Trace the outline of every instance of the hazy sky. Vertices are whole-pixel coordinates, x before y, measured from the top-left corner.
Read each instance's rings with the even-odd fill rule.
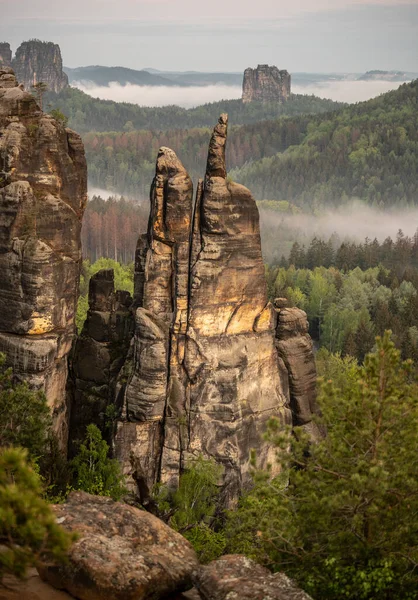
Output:
[[[0,0],[0,41],[9,41],[14,51],[21,41],[35,37],[60,43],[65,64],[71,67],[93,64],[120,65],[136,68],[150,67],[175,70],[214,70],[239,71],[259,63],[271,63],[290,70],[315,72],[344,71],[360,72],[371,69],[400,69],[418,72],[418,0],[407,1],[397,0],[116,0]]]

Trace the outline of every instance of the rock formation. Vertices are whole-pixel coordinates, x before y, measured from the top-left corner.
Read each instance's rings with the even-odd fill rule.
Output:
[[[291,77],[287,70],[279,70],[276,66],[262,65],[258,65],[257,69],[247,68],[244,73],[242,101],[246,103],[257,101],[265,103],[270,102],[274,102],[283,103],[289,99],[291,91]]]
[[[313,600],[310,596],[303,591],[290,579],[284,573],[277,573],[273,574],[265,568],[243,555],[226,555],[206,566],[201,567],[194,575],[194,581],[202,600],[230,600],[234,599],[247,600]]]
[[[87,174],[83,145],[79,136],[40,110],[31,94],[23,90],[10,68],[1,68],[0,73],[0,351],[4,352],[17,377],[27,380],[30,385],[44,390],[53,412],[55,427],[63,448],[66,444],[68,424],[66,392],[68,357],[75,334],[75,317],[81,257],[80,231],[82,217],[87,197]]]
[[[71,430],[71,440],[70,455],[72,452],[74,443],[84,438],[86,426],[93,423],[103,430],[106,408],[115,399],[116,377],[123,366],[133,333],[133,321],[131,309],[132,299],[128,292],[114,290],[114,274],[112,269],[103,269],[91,277],[89,285],[89,309],[83,329],[76,342],[73,363],[74,384],[70,426]]]
[[[197,558],[191,544],[181,535],[150,513],[110,499],[81,492],[71,492],[66,503],[53,506],[59,523],[68,531],[78,533],[78,538],[69,550],[68,562],[61,565],[49,565],[39,569],[41,577],[59,589],[64,589],[80,600],[145,600],[165,598],[172,593],[190,589],[192,572],[198,567]]]
[[[293,426],[302,426],[310,435],[312,439],[317,439],[321,435],[313,419],[313,415],[319,411],[316,402],[316,381],[317,375],[312,340],[308,332],[309,326],[306,313],[302,310],[297,308],[288,308],[286,299],[278,298],[274,302],[277,314],[276,345],[279,356],[286,368],[282,378],[288,377],[288,386]]]
[[[30,90],[31,86],[41,82],[46,83],[48,91],[59,92],[68,86],[68,76],[64,73],[60,48],[59,45],[51,42],[43,42],[39,40],[30,40],[21,44],[17,50],[12,62],[12,66],[15,71],[17,79],[24,85],[27,90]]]
[[[280,418],[284,425],[292,420],[279,372],[279,363],[274,341],[275,315],[267,297],[256,204],[248,189],[227,180],[225,164],[227,117],[222,115],[211,139],[205,179],[199,183],[194,213],[191,180],[175,153],[166,148],[160,148],[156,173],[151,191],[151,210],[148,234],[140,238],[137,250],[134,299],[135,313],[135,334],[131,354],[126,366],[128,380],[121,396],[121,416],[115,442],[116,454],[128,472],[132,472],[143,495],[157,480],[175,486],[181,471],[189,461],[201,454],[214,459],[224,467],[225,502],[229,503],[248,480],[250,450],[255,447],[261,466],[274,461],[274,450],[261,439],[267,421],[272,415]]]
[[[12,59],[12,52],[10,46],[10,44],[6,42],[1,42],[0,45],[0,68],[3,67],[11,67]]]

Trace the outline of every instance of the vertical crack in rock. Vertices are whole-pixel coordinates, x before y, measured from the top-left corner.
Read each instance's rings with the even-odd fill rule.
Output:
[[[26,380],[31,386],[44,390],[53,412],[54,425],[62,448],[66,447],[68,432],[68,414],[66,392],[68,369],[68,357],[75,334],[75,319],[81,259],[80,228],[87,197],[87,172],[83,145],[79,136],[40,110],[32,96],[18,85],[13,70],[9,67],[0,67],[0,349],[4,352],[17,377]]]
[[[116,435],[115,450],[127,473],[132,473],[142,494],[146,494],[157,480],[175,487],[181,471],[188,462],[201,454],[223,465],[224,504],[232,503],[242,487],[249,483],[250,449],[256,449],[260,465],[274,464],[274,449],[261,438],[268,419],[275,415],[285,424],[291,424],[291,414],[280,377],[279,360],[275,346],[275,312],[268,302],[261,250],[258,210],[250,192],[242,186],[226,180],[225,151],[228,117],[222,114],[210,141],[205,179],[198,184],[194,212],[192,204],[192,181],[172,150],[161,148],[157,159],[156,174],[151,189],[151,207],[148,234],[140,238],[137,247],[134,296],[135,316],[135,332],[129,379],[124,392],[124,406]]]

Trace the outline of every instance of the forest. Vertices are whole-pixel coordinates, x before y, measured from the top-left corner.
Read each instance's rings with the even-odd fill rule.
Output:
[[[306,114],[240,125],[230,112],[231,125],[227,149],[227,160],[231,178],[249,188],[258,200],[286,200],[310,212],[315,212],[340,205],[355,197],[372,206],[382,208],[415,206],[418,195],[416,174],[418,166],[418,80],[374,99],[319,116]],[[153,174],[155,157],[159,147],[165,144],[176,151],[194,179],[203,175],[206,156],[206,148],[210,133],[209,128],[169,129],[156,129],[149,126],[138,131],[112,132],[105,133],[89,132],[84,135],[91,184],[136,197],[146,197]],[[211,123],[217,118],[214,113]]]
[[[172,105],[162,107],[144,107],[133,104],[95,99],[78,89],[69,87],[57,94],[50,92],[45,95],[45,105],[52,109],[58,109],[68,117],[70,127],[83,134],[89,131],[105,132],[112,131],[148,130],[183,129],[198,127],[212,127],[222,112],[228,112],[232,124],[254,123],[287,115],[296,115],[304,113],[322,113],[338,109],[345,104],[308,95],[293,95],[289,101],[283,104],[257,102],[245,104],[240,100],[224,100],[187,109]]]

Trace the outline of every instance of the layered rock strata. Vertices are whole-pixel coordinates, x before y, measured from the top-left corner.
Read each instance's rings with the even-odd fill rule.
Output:
[[[0,351],[4,352],[17,377],[24,379],[32,386],[44,390],[53,412],[55,427],[63,448],[66,444],[68,429],[66,389],[69,353],[75,336],[75,318],[81,257],[80,231],[82,218],[87,197],[87,172],[83,145],[79,136],[40,110],[33,97],[19,86],[11,68],[1,68],[0,73]]]
[[[39,40],[31,40],[22,43],[17,50],[12,62],[12,66],[18,79],[25,87],[28,91],[34,85],[41,82],[46,84],[48,91],[52,91],[58,93],[69,85],[67,75],[64,73],[61,52],[59,45],[51,42],[43,42]]]
[[[247,68],[244,73],[242,101],[246,103],[257,101],[265,103],[270,102],[274,102],[283,103],[289,99],[291,92],[291,77],[287,70],[279,70],[276,66],[262,65],[258,65],[257,69]]]
[[[193,213],[192,186],[190,178],[175,153],[165,147],[160,149],[155,177],[151,191],[151,210],[148,234],[138,242],[135,278],[135,332],[129,378],[123,394],[122,416],[116,437],[116,453],[127,471],[134,465],[134,476],[143,495],[157,480],[175,486],[180,473],[187,463],[201,454],[215,460],[224,467],[224,502],[229,503],[248,480],[250,449],[255,448],[261,466],[274,461],[274,451],[261,437],[270,416],[279,417],[284,425],[292,421],[279,373],[279,363],[274,341],[275,315],[267,297],[256,204],[248,189],[227,180],[225,164],[225,148],[227,132],[227,115],[222,115],[211,139],[205,179],[199,183]]]

